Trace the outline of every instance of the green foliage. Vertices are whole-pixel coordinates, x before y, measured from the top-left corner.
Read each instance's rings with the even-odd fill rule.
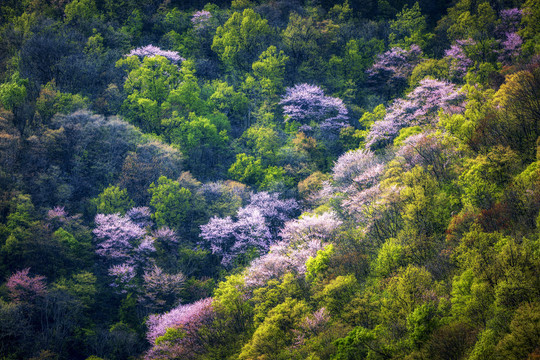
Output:
[[[275,279],[269,280],[265,286],[254,290],[252,301],[254,305],[253,310],[253,317],[255,325],[257,326],[264,322],[268,315],[269,311],[286,300],[288,298],[299,298],[302,294],[302,290],[292,273],[288,273],[281,279]]]
[[[259,14],[249,8],[241,12],[234,12],[224,25],[217,28],[215,36],[213,41],[212,48],[226,65],[231,68],[236,68],[245,69],[252,63],[249,61],[255,57],[264,41],[272,32],[268,24],[267,20],[261,18]]]
[[[231,177],[235,180],[244,183],[248,185],[258,185],[264,178],[264,171],[262,165],[261,159],[256,159],[255,157],[244,154],[246,153],[236,154],[236,160],[228,170]]]
[[[156,338],[155,343],[156,345],[160,345],[168,343],[174,344],[173,343],[182,339],[186,336],[186,332],[184,331],[180,328],[174,327],[170,327],[172,328],[168,328],[164,335],[161,336]]]
[[[409,334],[409,338],[413,346],[417,348],[421,347],[431,335],[432,331],[436,328],[438,324],[436,316],[438,311],[432,302],[427,304],[423,304],[416,308],[414,310],[407,318],[407,327]]]
[[[251,339],[243,348],[238,359],[250,359],[260,357],[270,357],[276,359],[287,359],[289,354],[286,348],[292,344],[294,339],[292,329],[294,329],[309,311],[309,307],[305,302],[288,298],[282,303],[278,305],[270,311],[264,321],[255,331]]]
[[[64,10],[65,16],[65,21],[69,23],[72,22],[78,22],[82,21],[89,20],[97,15],[97,10],[96,5],[94,0],[75,0],[66,5]]]
[[[310,196],[316,195],[323,187],[323,181],[330,181],[330,176],[319,171],[316,171],[310,175],[305,179],[298,183],[298,191],[300,196],[304,199],[308,200]]]
[[[125,21],[125,25],[121,28],[121,32],[133,38],[137,39],[141,37],[144,24],[143,21],[143,15],[139,9],[134,9]]]
[[[374,108],[372,112],[365,112],[359,120],[360,124],[364,129],[369,130],[370,128],[373,124],[374,123],[378,121],[382,121],[386,115],[386,110],[384,105],[380,104]],[[367,136],[367,131],[366,134]]]
[[[81,262],[81,264],[86,262],[87,264],[91,262],[92,245],[89,239],[87,239],[83,236],[79,236],[77,239],[74,235],[60,227],[52,234],[52,238],[64,247],[70,250],[71,255],[73,259]]]
[[[527,0],[523,5],[524,12],[522,21],[523,27],[519,33],[523,38],[524,42],[522,47],[524,52],[528,55],[537,54],[540,50],[540,5],[537,1],[533,0]]]
[[[475,131],[481,127],[482,120],[490,114],[493,98],[495,92],[489,89],[484,91],[478,87],[467,85],[463,89],[467,94],[467,101],[464,114],[441,114],[440,119],[440,124],[448,131],[457,137],[462,141],[476,148],[478,140]]]
[[[378,276],[385,277],[392,275],[392,273],[398,269],[404,261],[403,256],[404,252],[403,248],[396,239],[390,238],[383,244],[379,251],[377,255],[377,259],[373,263],[374,268],[373,269]]]
[[[493,291],[487,282],[477,278],[472,270],[468,269],[459,276],[455,276],[452,286],[452,312],[455,314],[454,317],[470,322],[475,325],[481,325],[485,324],[493,313],[491,305],[493,301]]]
[[[417,307],[427,303],[434,294],[432,294],[433,280],[431,275],[425,268],[419,267],[410,264],[405,268],[401,268],[393,277],[389,279],[382,302],[383,308],[380,315],[384,324],[393,327],[394,331],[405,330],[407,327],[407,319],[410,315]]]
[[[251,305],[244,296],[245,287],[242,275],[229,275],[225,281],[220,282],[214,291],[213,297],[214,301],[213,305],[223,320],[223,328],[230,332],[232,336],[237,335],[238,337],[241,333],[252,329],[252,321],[253,309]],[[237,337],[229,339],[235,343],[243,338]]]
[[[343,50],[343,56],[334,55],[329,59],[328,68],[328,81],[331,87],[339,91],[340,96],[348,100],[360,99],[361,92],[357,91],[356,87],[365,81],[365,72],[372,64],[377,54],[384,50],[384,42],[375,38],[367,39],[361,38],[359,39],[352,39],[347,42]]]
[[[390,47],[400,47],[407,50],[411,45],[415,44],[424,49],[434,34],[429,34],[425,31],[427,30],[426,17],[422,15],[419,4],[417,1],[410,9],[406,4],[400,13],[398,13],[395,20],[391,21],[390,26],[391,32],[389,36]]]
[[[273,166],[268,166],[264,171],[264,176],[261,182],[260,181],[259,189],[268,191],[279,190],[279,187],[282,185],[289,187],[291,186],[291,179],[286,176],[286,172],[283,167]]]
[[[334,253],[334,247],[332,244],[328,244],[323,250],[319,250],[316,257],[310,257],[306,262],[306,280],[312,281],[319,277],[323,276],[329,265],[330,258]]]
[[[523,304],[516,312],[510,324],[510,331],[499,343],[496,348],[496,353],[502,358],[514,360],[523,359],[538,353],[538,344],[540,341],[540,305],[537,300],[536,302]]]
[[[495,357],[495,347],[497,343],[498,337],[496,333],[493,329],[487,329],[478,336],[478,340],[475,345],[470,354],[469,359],[474,360],[486,359],[490,359]]]
[[[252,154],[264,160],[265,164],[270,164],[276,161],[277,154],[279,149],[283,144],[278,132],[272,127],[258,125],[254,125],[247,129],[243,134],[241,139],[245,140],[245,144],[248,149],[250,149]]]
[[[329,312],[333,315],[339,315],[344,311],[345,305],[349,303],[358,289],[358,282],[354,275],[351,274],[346,276],[339,276],[329,282],[319,293],[315,294],[315,298],[320,300],[321,304],[326,307]]]
[[[435,255],[437,244],[437,235],[444,231],[448,225],[452,209],[458,204],[458,199],[440,190],[439,185],[435,177],[419,166],[417,166],[410,171],[403,174],[402,179],[405,186],[401,192],[401,196],[404,201],[403,207],[400,214],[403,220],[403,230],[400,232],[399,237],[405,247],[407,255],[421,261],[425,261]]]
[[[222,153],[225,149],[229,139],[226,129],[219,129],[224,127],[228,127],[228,121],[224,124],[216,123],[209,118],[195,115],[195,113],[190,113],[188,119],[178,118],[170,119],[166,121],[166,126],[171,130],[167,130],[167,136],[172,144],[178,145],[183,154],[187,157],[188,170],[191,170],[194,174],[199,175],[206,176],[210,173],[216,173],[222,166],[221,161],[223,157]]]
[[[388,349],[381,345],[379,341],[381,334],[381,328],[379,327],[372,330],[359,326],[348,333],[347,336],[336,341],[337,352],[333,359],[334,360],[357,360],[364,359],[369,355],[374,356],[391,357]]]
[[[226,82],[217,80],[212,83],[213,92],[209,99],[209,103],[219,111],[226,115],[231,123],[237,126],[243,126],[244,119],[249,105],[249,101],[245,94],[239,91],[235,91],[233,86],[231,86]]]
[[[540,87],[540,68],[532,71],[519,71],[507,77],[505,82],[494,95],[493,102],[497,110],[497,120],[490,127],[489,135],[494,134],[490,138],[491,142],[496,142],[496,138],[495,133],[500,132],[504,129],[504,136],[500,136],[499,142],[505,146],[509,146],[514,150],[520,153],[526,162],[535,160],[536,156],[536,142],[540,133],[538,130],[538,119],[536,115],[536,110],[540,104],[539,98],[535,95]]]
[[[423,132],[423,129],[419,126],[414,126],[410,127],[404,128],[399,131],[399,136],[395,138],[393,142],[394,146],[398,147],[403,145],[403,142],[409,137],[413,135],[419,134]]]
[[[97,293],[96,282],[97,279],[95,275],[87,271],[83,271],[72,275],[70,279],[62,278],[55,285],[56,289],[67,292],[77,298],[84,306],[89,307],[95,303],[95,297]]]
[[[134,202],[129,197],[126,189],[121,189],[117,186],[111,185],[103,190],[98,196],[98,197],[93,200],[95,204],[97,209],[97,213],[108,214],[119,213],[123,215],[130,209],[134,206]]]
[[[498,146],[492,149],[487,155],[479,155],[474,159],[468,160],[467,169],[460,177],[459,181],[464,193],[462,199],[463,205],[486,209],[490,207],[502,196],[503,186],[508,183],[519,168],[520,160],[516,153],[510,149]]]
[[[289,58],[282,50],[278,52],[275,46],[272,45],[266,50],[261,53],[258,60],[252,64],[253,73],[260,83],[262,88],[262,94],[269,97],[274,96],[282,91],[285,72],[285,66]]]
[[[34,219],[34,215],[35,209],[30,196],[27,194],[19,194],[11,200],[12,204],[11,203],[12,208],[10,212],[7,217],[5,226],[10,230],[14,230],[19,227],[27,227],[31,225]]]
[[[447,35],[450,40],[468,39],[470,38],[475,40],[484,41],[490,38],[493,32],[496,22],[496,13],[488,2],[475,2],[467,0],[461,0],[453,7],[449,9],[447,18],[442,20],[441,25],[447,25]]]
[[[171,180],[162,175],[156,183],[152,183],[148,190],[151,196],[150,204],[154,210],[153,218],[158,226],[168,226],[176,228],[181,228],[187,219],[187,215],[190,211],[192,194],[188,189],[181,187],[177,181]]]
[[[162,104],[164,109],[186,115],[190,112],[195,112],[201,114],[206,113],[206,104],[200,99],[201,91],[196,78],[195,73],[194,62],[190,60],[182,61],[182,65],[180,69],[180,75],[182,80],[178,86],[174,87],[175,83],[171,83],[172,87],[168,96],[167,97],[167,102]]]
[[[147,292],[158,279],[145,276],[154,264],[166,274],[186,274],[183,290],[158,307],[166,314],[174,303],[187,304],[212,296],[211,321],[163,329],[146,356],[203,359],[532,359],[538,357],[540,265],[539,115],[540,71],[538,67],[540,8],[536,0],[503,1],[353,0],[338,3],[330,1],[217,1],[213,5],[198,1],[86,0],[4,0],[0,9],[0,229],[0,358],[57,359],[135,359],[145,355],[145,320],[157,311]],[[276,236],[268,254],[246,251],[229,271],[224,269],[213,251],[198,248],[200,228],[214,216],[234,219],[240,207],[248,208],[254,191],[279,192],[282,199],[295,198],[304,212],[340,219],[340,232],[320,243],[326,224],[306,216],[269,231]],[[426,77],[453,82],[467,98],[432,116],[424,127],[413,114],[393,142],[370,156],[368,171],[357,171],[355,163],[343,164],[353,175],[346,185],[333,180],[333,165],[343,149],[362,151],[374,123],[392,119],[403,102],[380,91],[382,83],[397,83],[411,93]],[[150,207],[155,224],[130,245],[129,257],[109,265],[97,260],[92,239],[95,213],[124,213],[135,205]],[[294,121],[284,122],[283,88],[307,83],[344,102],[350,118],[360,122],[338,129],[311,129]],[[47,289],[43,298],[21,301],[11,296],[10,276],[27,267],[31,278],[46,277]],[[134,287],[124,294],[111,286],[115,265],[134,265]],[[187,58],[174,63],[162,56],[127,56],[131,49],[151,43]],[[424,58],[410,64],[383,53],[394,46],[409,49],[416,44],[423,49]],[[288,235],[300,228],[306,240],[290,243]],[[271,203],[260,212],[273,217]],[[81,108],[108,116],[86,115]]]
[[[122,300],[120,306],[118,310],[119,314],[120,322],[117,323],[111,326],[110,332],[117,330],[123,331],[132,332],[134,331],[130,328],[139,326],[136,314],[136,305],[137,301],[135,296],[130,292]]]
[[[130,122],[140,127],[143,131],[159,133],[161,129],[161,106],[168,99],[169,95],[177,83],[181,78],[181,74],[177,66],[172,64],[169,60],[161,56],[145,57],[141,62],[137,56],[130,56],[117,61],[116,67],[126,67],[127,75],[124,85],[124,90],[127,96],[122,106],[122,112]],[[173,101],[180,100],[176,96]]]
[[[476,83],[486,85],[490,85],[490,80],[495,77],[500,69],[495,65],[489,62],[478,62],[475,69],[470,70],[465,77],[465,80],[469,83]]]
[[[444,59],[437,60],[435,59],[426,59],[418,64],[413,70],[409,80],[410,89],[414,89],[419,85],[420,81],[427,77],[440,80],[448,80],[450,76],[449,71],[449,63]]]
[[[0,102],[5,109],[9,110],[13,110],[19,106],[21,106],[25,100],[27,95],[27,90],[28,80],[21,78],[19,72],[15,72],[11,77],[10,81],[4,83],[0,85]]]

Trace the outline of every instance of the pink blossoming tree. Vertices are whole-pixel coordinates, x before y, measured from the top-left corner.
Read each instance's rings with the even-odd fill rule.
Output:
[[[462,102],[465,96],[457,90],[454,85],[448,82],[427,78],[420,82],[420,85],[416,88],[403,99],[396,99],[389,108],[383,120],[374,123],[366,139],[366,147],[379,148],[388,145],[399,133],[402,128],[413,126],[422,125],[435,124],[439,110],[450,112],[458,112],[462,110]]]
[[[180,56],[177,52],[164,50],[150,44],[146,46],[137,48],[132,50],[127,56],[137,56],[141,58],[150,57],[161,56],[166,58],[174,64],[178,64],[186,60]]]

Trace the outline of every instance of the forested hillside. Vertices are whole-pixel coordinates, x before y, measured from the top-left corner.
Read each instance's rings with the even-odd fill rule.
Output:
[[[0,359],[81,360],[161,359],[202,360],[378,360],[389,359],[428,360],[540,360],[540,0],[243,0],[207,2],[200,0],[5,0],[0,2]]]

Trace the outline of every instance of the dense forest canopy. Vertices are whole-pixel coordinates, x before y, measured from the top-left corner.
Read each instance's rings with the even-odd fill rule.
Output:
[[[540,8],[539,0],[237,0],[231,1],[171,0],[3,0],[0,5],[0,359],[83,360],[157,359],[320,360],[439,359],[443,360],[538,359],[540,355]]]

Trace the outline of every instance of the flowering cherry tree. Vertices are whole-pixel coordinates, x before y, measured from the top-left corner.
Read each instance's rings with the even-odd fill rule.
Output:
[[[186,60],[180,56],[177,52],[164,50],[150,44],[146,46],[137,48],[132,50],[127,56],[137,56],[141,58],[148,57],[162,56],[168,59],[171,63],[178,64]]]
[[[214,217],[205,225],[201,226],[201,232],[200,236],[205,240],[204,244],[214,253],[222,257],[221,264],[228,267],[232,266],[235,258],[244,253],[250,248],[254,248],[260,252],[267,251],[272,240],[271,235],[262,215],[259,210],[255,209],[251,212],[241,209],[238,213],[236,222],[230,217],[222,218]]]
[[[136,243],[142,239],[146,233],[144,229],[135,223],[127,216],[122,216],[118,214],[112,214],[108,215],[102,214],[98,214],[95,218],[95,222],[97,227],[92,231],[98,240],[96,253],[110,262],[116,263],[129,260]]]
[[[471,39],[466,40],[457,40],[449,49],[445,51],[445,55],[446,59],[450,62],[450,72],[452,76],[456,78],[461,79],[466,75],[469,69],[474,63],[468,56],[465,50],[466,46],[474,45],[476,43]]]
[[[196,11],[192,16],[191,21],[195,29],[198,30],[202,28],[212,17],[212,15],[209,11],[203,10],[199,11]]]
[[[30,267],[13,273],[9,278],[6,284],[10,297],[16,302],[27,302],[37,298],[45,296],[47,294],[47,290],[44,276],[37,275],[33,277],[29,275]]]
[[[441,182],[447,174],[449,170],[450,165],[455,162],[460,154],[457,145],[449,142],[445,138],[443,134],[439,134],[434,131],[427,131],[410,136],[404,140],[403,144],[395,155],[405,160],[405,170],[409,170],[418,165],[428,169]]]
[[[136,288],[135,280],[136,274],[136,266],[126,263],[118,265],[114,265],[109,268],[108,272],[109,276],[113,277],[113,282],[109,285],[114,288],[117,288],[119,293],[127,293],[128,290],[132,290]]]
[[[124,217],[118,214],[98,214],[95,219],[96,227],[93,232],[97,240],[96,253],[103,258],[108,266],[108,273],[112,278],[111,287],[116,288],[116,292],[121,294],[129,292],[137,293],[139,302],[148,308],[159,309],[173,305],[178,299],[179,292],[184,282],[184,275],[180,273],[172,274],[166,273],[155,264],[156,245],[163,251],[175,253],[179,242],[177,235],[170,228],[163,227],[151,232],[150,210],[144,207],[130,209]]]
[[[292,273],[298,276],[304,276],[306,269],[306,261],[311,257],[315,257],[318,251],[324,249],[326,242],[330,240],[337,232],[342,223],[333,212],[330,212],[319,215],[305,215],[300,219],[287,222],[281,234],[282,240],[277,242],[270,247],[270,251],[266,254],[252,261],[250,265],[244,273],[245,284],[247,288],[252,288],[263,286],[268,280],[278,278],[287,273]]]
[[[264,286],[269,280],[279,278],[287,273],[292,273],[298,276],[304,276],[306,269],[306,261],[311,257],[315,257],[318,251],[324,249],[325,244],[316,239],[302,242],[297,244],[292,248],[288,241],[281,241],[271,246],[270,251],[266,254],[252,261],[250,265],[246,270],[244,274],[245,285],[249,289]]]
[[[384,93],[388,96],[401,93],[407,85],[407,80],[416,65],[420,62],[422,54],[420,47],[416,45],[412,45],[408,51],[399,47],[394,47],[385,53],[378,55],[376,60],[372,67],[367,70],[368,80],[371,85]]]
[[[513,33],[517,32],[520,28],[521,21],[523,16],[523,10],[516,8],[507,9],[501,10],[500,15],[500,22],[495,31],[496,35],[500,37],[508,33]]]
[[[371,185],[375,178],[379,176],[382,170],[382,166],[371,150],[357,149],[346,153],[339,157],[335,163],[332,171],[333,179],[336,185],[346,188],[355,182],[364,185]]]
[[[169,312],[159,315],[150,315],[147,322],[148,330],[147,335],[147,339],[153,346],[146,355],[145,359],[194,359],[204,344],[199,332],[201,328],[211,325],[214,318],[213,298],[206,298],[191,304],[180,305]],[[163,336],[167,334],[171,336]]]
[[[65,207],[57,206],[52,209],[48,210],[47,215],[48,220],[56,219],[55,218],[60,220],[58,221],[64,221],[68,214],[65,210]]]
[[[251,195],[250,201],[245,210],[251,211],[251,209],[258,209],[261,213],[269,227],[273,236],[277,235],[278,230],[283,226],[286,221],[298,215],[299,206],[295,199],[287,199],[283,200],[279,199],[279,193],[270,193],[262,191]]]
[[[311,315],[307,315],[299,324],[299,329],[293,329],[293,333],[295,334],[295,339],[294,344],[291,348],[299,348],[304,345],[309,338],[317,335],[327,329],[328,329],[331,321],[331,317],[329,312],[324,306]]]
[[[505,9],[500,12],[500,22],[495,31],[496,35],[500,42],[501,48],[499,52],[499,56],[497,60],[506,65],[510,65],[520,54],[523,41],[521,37],[518,33],[520,29],[523,16],[523,10],[516,8],[512,8],[510,9]]]
[[[298,205],[296,201],[291,199],[281,201],[277,193],[272,194],[262,192],[257,194],[253,194],[248,205],[238,210],[234,219],[229,216],[224,218],[214,217],[205,225],[201,226],[202,245],[210,249],[212,253],[221,256],[222,265],[230,267],[238,256],[245,253],[250,249],[254,249],[261,253],[266,253],[279,236],[279,230],[285,222],[294,216],[298,210]]]
[[[286,241],[290,243],[299,243],[312,240],[317,240],[321,242],[329,241],[336,234],[338,229],[342,225],[342,221],[338,219],[335,213],[331,212],[326,212],[320,215],[304,215],[299,219],[290,221],[286,223],[284,228],[281,233],[281,237]]]
[[[514,59],[519,56],[521,52],[521,48],[523,41],[519,34],[515,32],[509,32],[505,34],[505,39],[501,43],[501,49],[499,54],[498,61],[499,61],[507,65],[511,64]]]
[[[420,81],[420,85],[407,95],[405,99],[396,99],[389,108],[383,120],[374,123],[366,139],[366,146],[373,148],[384,146],[388,144],[396,137],[401,129],[406,127],[419,125],[434,124],[437,119],[437,115],[440,109],[449,112],[457,112],[462,110],[461,104],[464,97],[462,93],[458,92],[454,85],[448,82],[427,78]]]
[[[283,107],[283,112],[288,120],[296,121],[302,124],[309,130],[314,123],[322,129],[337,130],[347,126],[348,115],[348,111],[342,100],[334,97],[326,96],[321,88],[317,86],[304,83],[286,89],[286,92],[280,103]]]

